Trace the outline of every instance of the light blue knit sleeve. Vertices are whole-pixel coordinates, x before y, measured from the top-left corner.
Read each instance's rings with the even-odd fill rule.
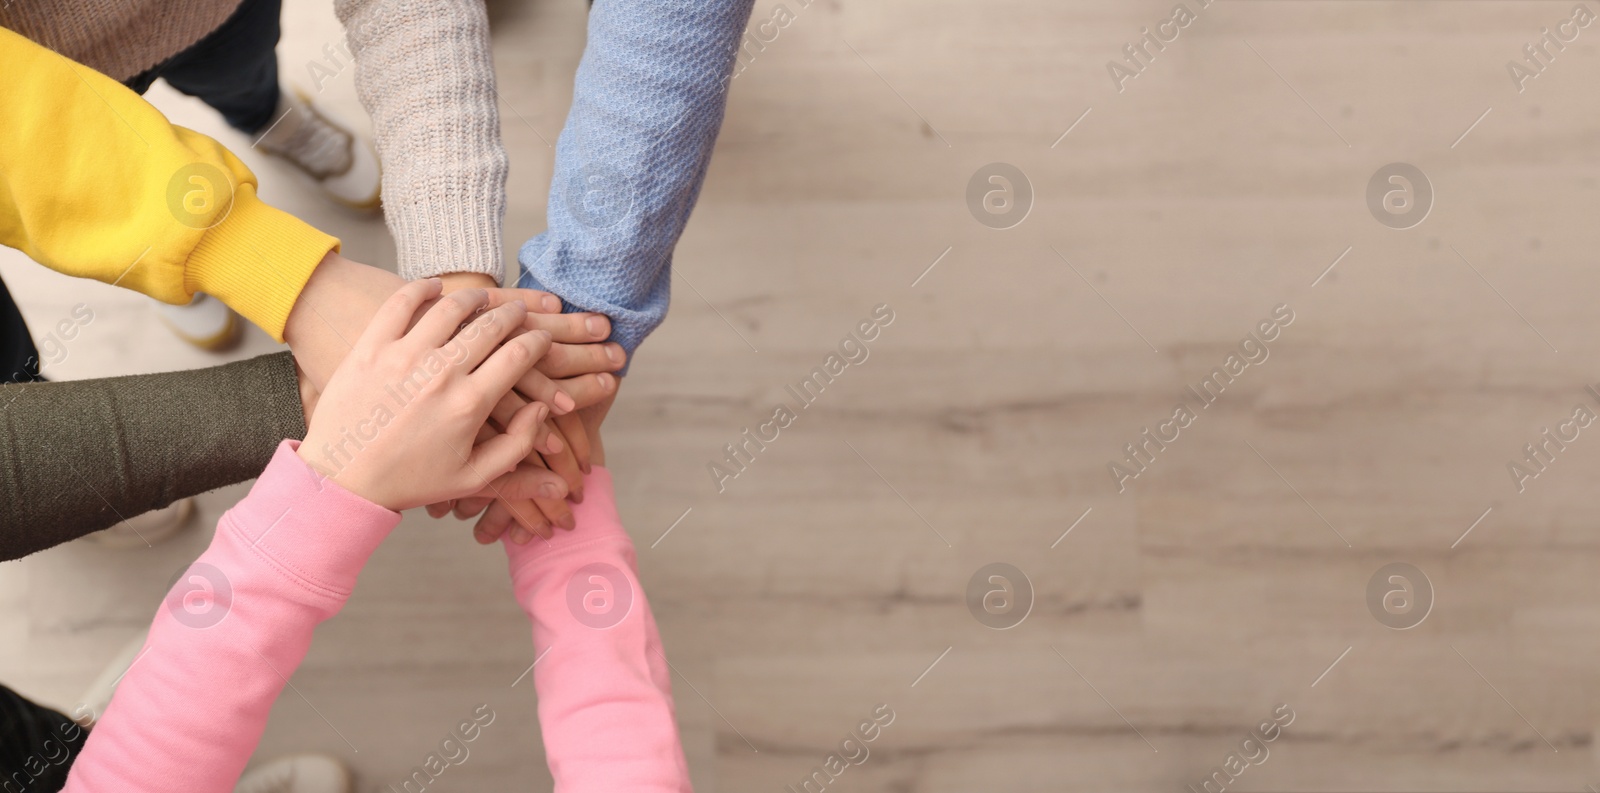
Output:
[[[590,11],[587,45],[576,74],[573,105],[558,141],[547,214],[548,230],[525,243],[518,254],[523,273],[519,286],[549,291],[563,298],[567,310],[605,313],[613,323],[612,339],[626,348],[631,365],[633,351],[663,320],[669,303],[672,254],[698,196],[723,115],[731,73],[754,0],[597,0]]]

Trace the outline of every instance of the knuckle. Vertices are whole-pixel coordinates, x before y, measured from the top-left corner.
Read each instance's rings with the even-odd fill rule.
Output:
[[[475,301],[473,301],[466,291],[458,291],[445,297],[443,302],[447,305],[449,310],[453,313],[460,314],[466,314],[471,312],[475,306]]]
[[[469,420],[475,418],[479,411],[479,401],[475,394],[466,389],[452,389],[447,407],[451,414],[459,418]]]
[[[516,440],[517,460],[525,459],[534,452],[534,445],[535,438],[533,433],[523,433]]]
[[[502,355],[506,356],[507,362],[519,368],[527,368],[534,360],[534,353],[525,344],[514,341],[502,347]]]
[[[414,312],[423,300],[420,289],[412,287],[399,290],[392,294],[386,301],[387,305],[396,310],[410,312]]]

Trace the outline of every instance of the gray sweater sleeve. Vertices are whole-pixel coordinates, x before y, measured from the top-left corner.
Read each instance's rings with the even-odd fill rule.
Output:
[[[382,168],[382,198],[386,219],[397,246],[399,275],[409,280],[456,272],[484,273],[503,283],[501,240],[508,159],[501,139],[486,11],[482,0],[335,0],[335,11],[343,24],[354,61],[357,93],[371,117]]]
[[[0,561],[14,559],[60,544],[186,497],[259,476],[283,438],[304,438],[304,415],[292,354],[281,353],[205,369],[80,381],[0,385]]]

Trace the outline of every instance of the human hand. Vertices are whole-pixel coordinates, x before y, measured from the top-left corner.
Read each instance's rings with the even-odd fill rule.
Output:
[[[398,275],[329,252],[312,273],[290,313],[283,335],[296,356],[296,362],[312,388],[322,389],[385,300],[405,283]],[[548,293],[525,289],[507,290],[490,289],[490,309],[521,298],[534,318],[524,323],[529,330],[546,329],[568,342],[595,341],[609,335],[609,324],[602,315],[560,314],[561,300]],[[535,399],[546,399],[554,414],[571,411],[555,386],[536,373],[529,373],[521,387]],[[538,441],[540,449],[555,455],[563,448],[561,437],[548,427],[542,428]],[[450,275],[457,289],[471,282],[494,282],[486,275],[468,273]],[[589,318],[597,316],[604,329],[597,337]],[[574,383],[571,387],[581,390],[586,384]],[[558,353],[557,361],[571,357]]]
[[[525,497],[520,501],[509,496],[514,490],[507,488],[501,492],[501,498],[463,499],[457,502],[456,515],[463,520],[483,512],[474,527],[474,538],[480,544],[486,545],[497,541],[509,531],[511,542],[524,545],[536,535],[548,539],[553,536],[552,525],[569,530],[576,527],[564,502],[556,502],[565,521],[539,521],[539,514],[550,516],[548,499]],[[597,431],[615,400],[617,391],[613,390],[597,402],[556,419],[580,418],[584,425],[577,433],[587,431],[594,464],[605,465],[604,449]],[[525,462],[518,466],[518,473],[527,476],[529,472],[538,470],[538,466]],[[537,513],[529,508],[530,500]]]
[[[564,452],[531,455],[518,470],[547,468],[565,479],[572,501],[582,503],[582,476],[589,471],[591,460],[603,464],[603,448],[599,442],[598,429],[615,397],[621,380],[611,373],[626,361],[620,345],[554,345],[539,367],[573,396],[576,410],[551,417],[547,423],[554,425],[553,434],[563,438]],[[553,537],[553,528],[573,529],[576,523],[565,500],[523,496],[504,491],[495,499],[464,499],[454,505],[454,513],[462,520],[483,514],[474,528],[474,537],[483,545],[495,541],[509,529],[513,541],[522,545],[536,536]],[[499,414],[514,408],[515,395],[496,408]],[[440,517],[450,510],[443,505],[430,506],[430,514]]]
[[[569,492],[580,502],[582,476],[589,466],[590,447],[584,432],[571,433],[574,427],[582,428],[571,412],[588,407],[615,390],[618,379],[609,372],[621,367],[623,359],[619,345],[602,343],[610,334],[610,321],[603,315],[592,313],[528,313],[524,328],[549,332],[555,343],[536,367],[519,381],[516,391],[503,397],[490,417],[501,426],[530,400],[543,401],[553,408],[540,432],[548,433],[524,467],[555,471],[568,483],[557,496],[541,496],[530,490],[521,493],[515,483],[531,481],[527,472],[515,478],[512,485],[478,499],[430,504],[427,512],[437,519],[453,512],[462,520],[478,515],[494,497],[506,501],[505,514],[518,516],[531,527],[575,526],[565,499]],[[556,312],[562,307],[559,299],[549,293],[520,288],[489,289],[489,306],[495,306],[518,300]],[[489,281],[488,277],[477,274],[459,274],[462,279]],[[570,441],[563,433],[563,428],[572,435]]]
[[[525,482],[530,471],[557,472],[568,484],[559,495],[512,487],[498,489],[495,493],[444,504],[429,505],[429,514],[437,518],[453,512],[458,519],[466,520],[484,513],[475,529],[475,535],[486,545],[511,527],[513,540],[523,544],[535,535],[553,537],[553,527],[575,529],[575,521],[565,498],[576,481],[580,485],[587,468],[580,472],[571,454],[557,455],[534,453],[518,467]],[[609,373],[602,373],[593,379],[597,386],[591,391],[576,391],[578,410],[546,420],[546,428],[554,425],[553,434],[565,432],[572,440],[565,445],[577,452],[588,453],[592,442],[596,464],[603,464],[603,448],[598,445],[598,435],[588,435],[582,424],[567,424],[583,415],[589,427],[597,428],[609,408],[620,380]],[[496,407],[497,416],[512,415],[520,401],[513,394]],[[571,493],[574,501],[581,503],[582,492]],[[510,526],[514,519],[518,526]]]
[[[489,298],[482,290],[467,290],[443,299],[424,311],[424,304],[440,295],[443,284],[434,279],[404,285],[382,304],[323,390],[299,455],[321,473],[368,500],[395,511],[486,491],[533,451],[538,427],[549,408],[543,403],[528,403],[503,420],[504,433],[479,435],[487,419],[500,400],[550,348],[551,335],[542,331],[521,332],[527,307],[518,300],[490,310],[463,326]]]
[[[553,498],[547,493],[519,492],[513,489],[497,491],[494,498],[471,498],[458,501],[453,512],[463,521],[484,512],[474,528],[474,535],[482,545],[492,542],[510,528],[512,539],[519,544],[529,542],[534,535],[551,538],[555,527],[570,530],[576,527],[576,522],[566,498]],[[586,465],[581,473],[574,459],[577,453],[586,456],[589,450],[586,433],[576,412],[550,417],[546,424],[556,426],[553,432],[567,434],[567,448],[575,452],[560,455],[532,454],[517,469],[525,475],[541,471],[560,476],[567,484],[567,494],[574,503],[581,503],[583,496],[581,489],[574,489],[574,482],[581,488],[582,477],[588,470]],[[601,381],[612,394],[618,379],[608,374],[601,374]],[[592,399],[584,399],[582,410],[593,410]],[[609,405],[609,398],[602,394],[595,397]],[[431,508],[430,513],[443,515]]]
[[[624,365],[626,358],[620,345],[605,342],[611,332],[610,320],[602,314],[587,312],[561,314],[561,300],[550,293],[520,288],[489,288],[489,308],[520,299],[527,305],[542,305],[543,311],[530,311],[525,321],[526,329],[550,331],[554,342],[550,351],[518,385],[516,390],[523,399],[545,401],[552,406],[552,419],[592,405],[615,390],[618,381],[612,373]],[[590,465],[588,444],[578,439],[571,447],[571,457],[575,458],[574,473],[586,472]],[[551,455],[564,454],[562,449],[541,447],[541,451]],[[562,446],[562,432],[552,434],[552,444]],[[478,274],[457,274],[463,278],[489,280]]]
[[[574,501],[582,502],[582,476],[590,470],[592,449],[590,434],[577,412],[615,394],[620,380],[612,373],[623,366],[626,358],[620,345],[608,342],[603,344],[570,345],[556,344],[536,369],[537,373],[560,383],[562,390],[573,398],[574,411],[561,411],[550,419],[554,435],[559,438],[564,449],[555,451],[545,450],[541,456],[544,463],[568,481]],[[519,383],[519,391],[529,392]]]
[[[407,282],[395,274],[345,257],[331,250],[313,271],[287,318],[284,336],[312,385],[321,389],[386,299]],[[561,300],[550,293],[526,289],[499,289],[489,276],[475,273],[456,273],[445,276],[451,285],[444,294],[476,284],[489,289],[488,309],[521,299],[534,318],[526,322],[528,329],[549,329],[558,340],[570,344],[605,340],[611,329],[603,314],[561,314]]]

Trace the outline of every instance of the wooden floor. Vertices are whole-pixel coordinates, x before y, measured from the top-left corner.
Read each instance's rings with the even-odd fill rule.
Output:
[[[1519,492],[1507,464],[1581,405],[1598,411],[1600,203],[1600,27],[1581,31],[1520,94],[1506,64],[1573,15],[1571,2],[1185,2],[1196,18],[1119,93],[1106,64],[1173,13],[1171,0],[785,1],[795,16],[733,82],[730,110],[699,207],[678,251],[672,316],[642,350],[606,430],[622,508],[673,664],[682,727],[697,789],[727,793],[798,787],[880,703],[896,717],[827,791],[1180,791],[1200,784],[1237,751],[1257,755],[1227,790],[1593,790],[1600,782],[1594,734],[1600,722],[1600,427],[1585,430]],[[347,758],[367,791],[388,790],[481,702],[498,719],[431,791],[549,790],[529,684],[511,685],[534,658],[498,552],[474,546],[465,527],[413,514],[378,553],[344,614],[326,626],[273,716],[258,757],[312,748]],[[0,567],[0,680],[63,708],[150,616],[168,582],[208,541],[210,524],[155,549],[121,553],[78,544]],[[542,229],[553,142],[566,111],[586,13],[580,0],[493,5],[503,127],[513,158],[506,250]],[[49,274],[7,251],[0,266],[37,330],[87,300],[98,316],[57,372],[76,378],[214,364],[166,333],[142,297]],[[342,237],[350,256],[392,266],[393,250],[381,222],[332,209],[196,104],[161,87],[150,98],[177,120],[222,138],[258,170],[266,197]],[[896,317],[842,375],[720,492],[706,466],[774,410],[881,303]],[[1021,169],[1034,195],[1024,221],[1003,231],[981,225],[965,197],[975,172],[996,161]],[[1035,594],[1022,624],[995,631],[968,610],[968,580],[993,562],[1016,566]],[[1368,181],[1389,162],[1420,168],[1435,195],[1420,225],[1393,230],[1367,204]],[[324,2],[289,0],[280,54],[287,79],[302,82],[339,30]],[[1407,631],[1385,627],[1367,589],[1380,567],[1413,564],[1434,595],[1426,620]],[[1283,304],[1295,318],[1208,408],[1187,395]],[[1158,433],[1181,402],[1196,415],[1122,492],[1109,469],[1147,426]],[[1262,756],[1247,740],[1281,703],[1295,716]],[[323,91],[332,106],[360,118],[348,69]],[[201,499],[208,523],[244,493],[242,485]],[[272,348],[258,333],[235,358]]]

